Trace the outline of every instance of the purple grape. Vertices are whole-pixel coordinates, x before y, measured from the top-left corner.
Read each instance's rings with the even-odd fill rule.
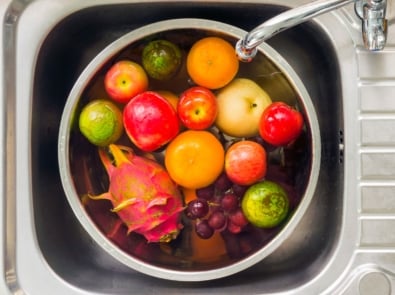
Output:
[[[206,200],[202,199],[196,199],[191,201],[190,201],[187,206],[186,213],[187,217],[191,219],[204,218],[202,217],[206,216],[209,211],[209,206]]]
[[[245,193],[248,188],[248,186],[245,186],[237,184],[233,184],[232,187],[233,193],[240,198],[242,198],[243,197]]]
[[[228,224],[227,225],[227,230],[231,233],[236,234],[240,233],[242,228],[241,226],[237,225],[236,224],[229,220]]]
[[[220,230],[224,228],[225,228],[227,222],[227,218],[224,213],[225,212],[219,211],[215,211],[217,212],[212,213],[208,219],[208,225],[215,230]]]
[[[215,187],[213,184],[206,187],[202,188],[196,190],[196,194],[198,198],[201,198],[206,200],[210,200],[214,197],[215,193]]]
[[[235,194],[231,193],[226,193],[221,200],[221,206],[225,212],[230,212],[234,211],[239,208],[239,200],[237,196]]]
[[[222,173],[217,179],[215,182],[215,187],[218,191],[222,192],[226,192],[228,190],[232,187],[232,183],[231,181],[226,174],[227,173]]]
[[[198,236],[203,239],[209,239],[214,234],[214,230],[213,228],[209,226],[208,222],[206,219],[202,220],[201,220],[195,224],[195,230]]]
[[[232,224],[233,223],[235,225],[242,227],[243,227],[248,224],[248,221],[245,216],[241,209],[240,208],[236,210],[236,211],[229,215],[229,218]]]

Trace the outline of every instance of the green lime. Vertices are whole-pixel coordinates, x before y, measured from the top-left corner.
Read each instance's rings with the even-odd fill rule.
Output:
[[[262,228],[271,228],[280,224],[287,216],[289,208],[289,202],[287,194],[281,186],[271,181],[263,181],[250,186],[243,197],[241,206],[244,214],[252,225]]]
[[[99,146],[106,146],[118,140],[123,132],[122,113],[118,107],[110,101],[99,99],[90,102],[83,108],[79,118],[79,127],[82,134],[93,144]]]
[[[159,80],[165,80],[169,79],[176,74],[181,64],[182,56],[181,51],[178,46],[171,42],[166,40],[155,40],[148,43],[144,48],[142,54],[142,63],[148,75],[153,78]]]

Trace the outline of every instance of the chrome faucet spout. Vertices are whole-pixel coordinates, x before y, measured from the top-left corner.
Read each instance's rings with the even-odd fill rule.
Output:
[[[318,0],[311,3],[306,4],[296,8],[289,10],[278,15],[261,24],[250,32],[236,44],[236,52],[240,60],[248,62],[252,60],[255,56],[257,51],[256,47],[260,45],[263,42],[275,35],[287,29],[295,26],[301,23],[311,19],[319,15],[330,11],[357,0]]]
[[[386,21],[382,22],[376,18],[377,15],[384,15],[383,19],[385,20],[385,8],[383,13],[381,9],[382,6],[386,7],[386,0],[318,0],[287,11],[276,16],[261,24],[250,32],[242,39],[237,42],[236,47],[236,53],[241,61],[250,62],[255,56],[257,52],[257,47],[263,42],[275,35],[287,29],[325,13],[341,7],[347,4],[355,2],[356,11],[360,10],[366,20],[364,39],[369,40],[365,43],[375,44],[371,46],[367,46],[367,48],[375,48],[379,49],[386,40]],[[356,7],[358,2],[364,2],[360,9]],[[369,5],[365,4],[369,1]]]

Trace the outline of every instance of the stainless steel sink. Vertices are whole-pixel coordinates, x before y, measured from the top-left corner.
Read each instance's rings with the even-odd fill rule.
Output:
[[[0,9],[3,15],[2,80],[3,91],[1,145],[3,155],[1,213],[3,280],[0,287],[4,294],[179,294],[388,294],[395,289],[395,237],[393,231],[395,215],[395,159],[395,128],[384,130],[395,123],[395,105],[388,95],[395,90],[395,72],[387,65],[395,61],[394,17],[390,19],[389,47],[382,53],[365,52],[361,46],[359,23],[350,6],[322,16],[286,31],[270,39],[268,43],[282,55],[301,78],[313,101],[319,121],[322,145],[322,160],[317,189],[312,202],[302,221],[291,236],[281,247],[260,263],[231,277],[212,281],[188,283],[156,279],[130,269],[116,261],[89,237],[72,213],[62,189],[57,163],[57,141],[60,119],[69,91],[84,68],[105,46],[131,30],[159,20],[190,17],[217,20],[248,30],[284,10],[307,1],[209,1],[108,1],[104,0],[66,1],[14,1]],[[380,293],[367,293],[375,283]],[[376,93],[380,93],[377,105],[372,100]],[[377,63],[382,71],[371,66]]]

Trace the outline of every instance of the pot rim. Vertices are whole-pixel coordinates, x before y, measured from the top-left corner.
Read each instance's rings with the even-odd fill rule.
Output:
[[[181,18],[156,22],[134,30],[124,35],[107,46],[93,59],[83,71],[74,85],[67,99],[63,112],[59,128],[58,147],[58,155],[59,169],[63,188],[73,212],[87,233],[110,255],[122,263],[139,272],[159,278],[177,281],[201,281],[217,279],[237,273],[259,262],[270,254],[276,249],[288,238],[302,218],[313,198],[318,179],[321,156],[321,146],[319,126],[314,107],[310,97],[301,80],[288,63],[280,54],[267,44],[263,42],[257,49],[262,53],[279,68],[297,93],[306,112],[311,135],[312,154],[311,165],[307,187],[298,207],[282,229],[273,239],[256,252],[230,265],[210,270],[198,271],[183,271],[164,268],[149,264],[131,256],[119,248],[102,233],[86,212],[76,191],[71,173],[69,158],[69,149],[70,131],[79,100],[88,83],[107,61],[113,57],[122,49],[134,42],[148,36],[165,31],[179,29],[199,29],[208,31],[219,32],[238,39],[242,38],[247,32],[237,27],[224,23],[207,19]]]

